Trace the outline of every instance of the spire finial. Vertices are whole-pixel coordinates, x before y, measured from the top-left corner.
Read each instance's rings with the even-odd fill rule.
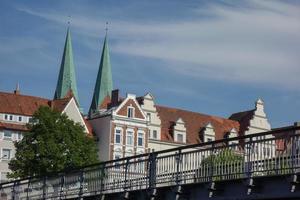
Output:
[[[15,92],[14,90],[14,94],[20,94],[20,89],[19,82],[17,82]]]
[[[71,17],[72,16],[68,15],[68,20],[67,23],[69,27],[71,22]]]
[[[105,31],[106,31],[106,35],[107,37],[108,29],[108,22],[106,22],[106,26]]]

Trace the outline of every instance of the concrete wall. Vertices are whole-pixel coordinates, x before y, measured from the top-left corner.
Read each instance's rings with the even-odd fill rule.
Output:
[[[99,152],[98,153],[100,161],[105,161],[110,160],[109,153],[110,155],[111,134],[110,136],[111,130],[111,117],[109,116],[105,116],[107,117],[96,118],[89,121],[90,122],[97,137],[98,142],[97,143]]]

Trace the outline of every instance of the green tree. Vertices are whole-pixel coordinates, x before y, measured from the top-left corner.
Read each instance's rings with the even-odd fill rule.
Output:
[[[16,151],[15,158],[9,162],[9,168],[13,171],[9,175],[10,178],[22,178],[30,176],[42,176],[64,170],[68,170],[91,164],[98,162],[96,145],[93,139],[86,134],[83,127],[79,124],[71,120],[64,114],[52,110],[48,107],[40,107],[33,116],[32,121],[28,124],[29,132],[24,133],[24,138],[19,142],[15,143]]]
[[[221,180],[225,179],[238,178],[242,177],[242,175],[244,167],[244,157],[239,153],[230,149],[223,149],[218,152],[218,153],[210,155],[204,159],[201,163],[201,167],[209,176],[212,175],[213,180]]]

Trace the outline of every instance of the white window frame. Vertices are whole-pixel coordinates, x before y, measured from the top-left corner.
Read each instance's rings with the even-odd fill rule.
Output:
[[[8,160],[11,160],[12,158],[12,149],[6,148],[2,148],[1,151],[1,160],[6,160],[4,161]],[[9,157],[8,158],[4,158],[3,152],[6,150],[8,150],[9,154]]]
[[[185,142],[184,139],[185,141],[184,134],[184,133],[176,133],[176,142],[186,143]],[[182,137],[182,141],[179,141],[179,140],[178,136],[181,135]]]
[[[130,146],[134,146],[134,130],[132,129],[127,129],[126,132],[126,145]],[[132,138],[131,142],[133,143],[129,144],[128,143],[128,133],[132,133]]]
[[[114,131],[114,143],[117,144],[122,144],[123,138],[123,129],[119,127],[116,127]],[[120,133],[118,133],[120,136],[120,143],[117,143],[116,139],[117,141],[117,131],[120,131]]]
[[[6,140],[12,140],[13,138],[13,132],[12,132],[8,130],[4,130],[3,133],[3,139]],[[5,133],[10,133],[11,136],[9,137],[5,136]]]
[[[145,145],[145,135],[144,131],[138,131],[137,136],[137,146],[140,147],[144,147]],[[139,145],[139,139],[142,138],[142,145]],[[140,133],[142,136],[143,137],[140,137]]]
[[[18,122],[22,122],[23,121],[23,117],[22,116],[18,116]]]
[[[127,117],[130,118],[135,118],[135,108],[132,106],[128,106],[127,109]],[[129,110],[132,110],[131,115],[129,115]]]
[[[151,134],[153,139],[158,139],[158,131],[156,130],[152,130],[152,134]],[[154,131],[156,133],[156,137],[154,137]]]

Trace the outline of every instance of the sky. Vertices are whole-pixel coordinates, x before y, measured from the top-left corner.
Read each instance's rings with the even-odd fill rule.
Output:
[[[227,0],[172,1],[160,0],[147,1],[143,0],[115,1],[95,0],[33,1],[18,1],[2,0],[0,4],[0,91],[12,92],[19,82],[21,94],[53,98],[62,56],[68,21],[70,22],[74,58],[80,104],[87,114],[90,105],[99,65],[106,25],[108,21],[108,35],[114,87],[120,89],[122,96],[131,93],[141,96],[148,92],[152,93],[157,104],[185,109],[228,118],[233,113],[253,109],[258,98],[262,98],[265,103],[265,109],[272,127],[292,125],[296,121],[300,121],[299,113],[300,109],[300,2],[296,0],[243,0],[239,1]]]

